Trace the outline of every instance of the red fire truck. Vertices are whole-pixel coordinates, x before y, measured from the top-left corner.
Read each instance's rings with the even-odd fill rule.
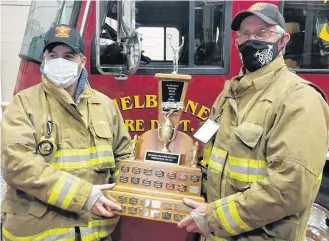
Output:
[[[21,62],[16,85],[15,93],[40,82],[41,78],[39,69],[42,58],[43,40],[45,32],[52,26],[59,23],[65,23],[77,28],[83,37],[86,48],[85,54],[88,60],[86,67],[89,73],[89,81],[92,87],[112,98],[120,108],[130,135],[140,135],[150,129],[157,128],[158,92],[158,84],[154,77],[155,73],[172,73],[173,52],[168,35],[174,45],[180,45],[184,36],[184,43],[178,59],[179,73],[192,75],[192,81],[189,85],[186,96],[185,107],[178,129],[192,136],[201,123],[207,119],[211,106],[223,87],[224,81],[238,73],[241,63],[235,44],[235,33],[230,30],[231,21],[234,15],[257,1],[220,1],[210,0],[196,1],[192,0],[176,1],[134,1],[130,0],[114,1],[39,1],[33,0],[31,6],[20,55]],[[276,1],[270,1],[279,6],[287,22],[287,30],[291,35],[291,40],[286,48],[284,57],[288,66],[299,75],[317,85],[329,96],[329,40],[320,38],[329,22],[329,4],[324,1]],[[182,230],[178,230],[175,225],[127,218],[122,218],[116,232],[121,237],[113,240],[131,241],[144,240],[156,241],[169,240],[193,240],[192,236],[188,235]],[[325,167],[323,181],[317,202],[329,209],[329,168]]]

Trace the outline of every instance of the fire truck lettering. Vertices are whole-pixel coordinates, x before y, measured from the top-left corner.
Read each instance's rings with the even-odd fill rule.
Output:
[[[123,121],[125,122],[126,129],[127,127],[128,132],[134,131],[139,132],[143,132],[145,130],[144,121],[145,120],[140,119],[138,120],[127,120]]]
[[[122,111],[129,110],[131,110],[133,106],[131,103],[131,97],[129,96],[125,97],[120,98]]]
[[[190,120],[180,120],[179,124],[182,125],[183,125],[183,129],[182,130],[183,132],[187,132],[188,130],[188,125],[190,124]]]
[[[127,110],[136,109],[152,108],[156,108],[158,104],[156,95],[146,95],[143,97],[144,101],[143,101],[139,95],[136,95],[132,97],[130,96],[121,97],[120,100],[120,107],[118,104],[116,101],[117,100],[114,100],[115,104],[123,111]],[[133,102],[132,100],[133,98]]]
[[[115,100],[112,101],[118,106],[118,108],[122,111],[123,111],[135,109],[145,109],[156,108],[158,105],[157,96],[155,95],[146,95],[142,97],[138,95],[134,95],[136,96],[129,96],[121,97],[119,101]],[[185,104],[185,108],[183,112],[188,113],[189,113],[194,116],[196,115],[199,119],[204,120],[206,120],[210,112],[209,108],[196,102],[191,100],[187,100]],[[200,110],[197,109],[200,106]],[[143,97],[144,101],[140,99],[142,99]]]
[[[204,106],[203,105],[197,115],[198,118],[204,121],[207,119],[210,113],[210,109]]]
[[[144,120],[139,119],[141,120],[136,120],[136,126],[135,131],[144,131]]]
[[[135,131],[134,124],[134,120],[125,120],[125,124],[128,131]]]
[[[159,122],[158,120],[151,120],[150,123],[150,129],[154,129],[158,128]]]
[[[145,101],[141,106],[140,101],[140,96],[136,95],[135,97],[134,95],[134,105],[135,109],[143,109],[145,106]],[[145,97],[146,99],[146,96]]]
[[[184,111],[185,113],[188,112],[189,109],[191,113],[193,115],[195,115],[196,109],[198,105],[199,104],[193,101],[188,100],[186,106],[185,110]]]
[[[157,102],[157,96],[155,95],[146,95],[145,98],[146,108],[153,108],[157,107],[158,103]]]

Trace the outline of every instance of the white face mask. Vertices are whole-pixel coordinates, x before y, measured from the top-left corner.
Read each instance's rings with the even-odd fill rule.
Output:
[[[44,71],[44,73],[49,80],[55,85],[64,88],[64,89],[69,87],[77,81],[79,77],[78,70],[79,63],[77,63],[61,58],[55,58],[57,59],[45,60]]]

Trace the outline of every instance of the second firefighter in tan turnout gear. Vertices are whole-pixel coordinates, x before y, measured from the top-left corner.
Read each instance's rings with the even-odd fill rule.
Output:
[[[304,241],[308,219],[321,182],[326,153],[328,148],[329,111],[324,94],[317,87],[302,79],[287,69],[281,53],[289,39],[289,34],[284,32],[285,26],[284,19],[275,5],[264,3],[257,3],[249,9],[238,14],[233,20],[232,29],[237,32],[236,42],[244,65],[239,75],[228,81],[213,106],[210,119],[219,125],[218,130],[208,143],[212,148],[207,174],[207,204],[197,203],[188,199],[184,202],[194,210],[177,225],[189,231],[202,233],[210,241],[261,241],[265,240],[286,241]]]
[[[44,61],[41,66],[42,78],[42,83],[18,93],[6,109],[2,121],[2,145],[1,166],[4,178],[8,185],[7,193],[2,204],[4,219],[2,232],[3,240],[22,241],[38,241],[45,240],[49,241],[64,240],[70,241],[111,240],[110,236],[118,221],[118,217],[112,214],[112,210],[121,210],[120,206],[104,196],[102,191],[113,188],[114,184],[109,184],[115,172],[116,163],[122,159],[130,156],[130,137],[126,129],[119,110],[111,99],[91,88],[87,80],[87,72],[84,68],[86,60],[84,56],[84,46],[81,38],[76,30],[66,25],[59,25],[49,30],[45,38]]]

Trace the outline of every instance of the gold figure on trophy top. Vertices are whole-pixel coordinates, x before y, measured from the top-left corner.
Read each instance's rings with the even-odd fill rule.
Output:
[[[131,159],[134,160],[136,159],[136,147],[138,139],[138,137],[136,134],[133,139],[132,139],[130,143],[131,151]]]
[[[197,156],[199,147],[199,143],[196,141],[193,148],[192,149],[192,161],[190,167],[197,167],[198,162],[197,158],[198,158]]]
[[[173,65],[174,69],[172,73],[173,74],[177,74],[178,72],[178,65],[179,55],[184,45],[184,37],[182,37],[182,43],[180,46],[178,42],[175,48],[172,44],[172,36],[171,34],[167,34],[167,38],[169,39],[169,42],[173,50]]]
[[[158,135],[159,139],[163,142],[164,146],[162,150],[160,151],[165,152],[170,152],[169,148],[168,147],[171,142],[176,138],[177,131],[175,126],[173,124],[170,119],[170,115],[176,110],[170,110],[170,111],[165,113],[165,116],[164,114],[165,122],[162,124],[163,125],[158,127]]]

